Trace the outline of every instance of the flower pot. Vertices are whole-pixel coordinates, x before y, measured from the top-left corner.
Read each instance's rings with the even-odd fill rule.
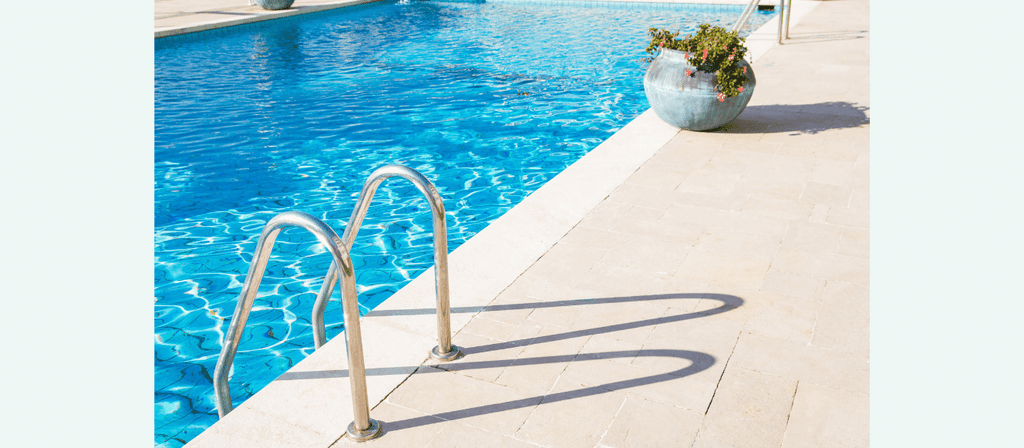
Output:
[[[644,89],[651,107],[662,120],[674,126],[688,130],[699,131],[717,128],[735,119],[747,105],[755,88],[756,82],[752,69],[745,60],[740,60],[739,66],[746,67],[747,79],[743,86],[743,90],[739,95],[720,101],[715,87],[717,83],[715,74],[702,72],[687,63],[684,52],[666,49],[662,49],[661,53],[652,61],[644,77]],[[687,76],[686,71],[691,71],[693,76]]]
[[[288,9],[294,2],[294,0],[255,0],[256,3],[264,9],[269,10],[279,10]]]

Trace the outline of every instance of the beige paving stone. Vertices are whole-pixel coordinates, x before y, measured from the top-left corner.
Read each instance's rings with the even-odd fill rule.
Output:
[[[814,253],[832,254],[837,253],[840,240],[844,230],[842,226],[827,224],[794,221],[790,225],[786,234],[781,243],[782,248]]]
[[[474,448],[483,447],[506,448],[533,448],[537,446],[513,438],[500,435],[456,423],[449,423],[442,426],[441,431],[429,442],[428,448]]]
[[[544,324],[545,327],[550,326],[566,329],[570,328],[579,318],[584,312],[589,305],[587,302],[581,301],[562,306],[539,307],[534,310],[527,319],[527,322]]]
[[[797,201],[758,197],[751,197],[744,205],[742,209],[743,213],[749,213],[791,220],[808,220],[815,206],[814,204],[802,203]]]
[[[771,302],[746,322],[745,331],[771,338],[807,344],[810,343],[817,323],[816,319],[823,304],[817,301],[802,299],[790,296],[782,296]]]
[[[868,260],[866,259],[834,254],[813,253],[781,248],[778,252],[771,266],[773,270],[812,277],[839,280],[866,285],[869,284],[869,275]],[[685,259],[683,266],[687,266]]]
[[[737,231],[730,229],[708,229],[700,239],[694,244],[693,249],[700,251],[743,258],[771,260],[779,248],[780,238],[775,235],[764,235]]]
[[[624,182],[628,184],[663,190],[674,190],[687,176],[676,171],[659,169],[656,165],[645,164]]]
[[[642,208],[637,207],[632,210],[618,222],[612,230],[617,232],[653,238],[660,238],[681,243],[694,243],[703,233],[704,227],[698,224],[674,221],[670,219],[662,219],[666,213],[661,210]]]
[[[605,251],[586,247],[560,243],[555,245],[536,262],[529,270],[535,279],[562,285],[571,285],[578,281],[605,253]]]
[[[870,253],[869,238],[869,229],[861,227],[846,227],[840,240],[837,252],[842,255],[864,258],[868,258]]]
[[[762,154],[776,154],[780,145],[775,143],[754,141],[745,139],[736,135],[733,135],[723,144],[722,149],[726,150],[752,152]],[[758,140],[761,136],[757,136]]]
[[[428,363],[444,370],[480,380],[492,382],[498,378],[501,374],[519,355],[532,338],[524,340],[502,341],[461,331],[453,337],[453,343],[460,348],[463,356],[457,360],[444,363],[434,361]]]
[[[710,161],[710,163],[717,163],[723,166],[730,165],[738,166],[743,168],[740,174],[746,171],[746,169],[753,165],[766,162],[774,157],[773,155],[764,154],[752,152],[723,149],[716,151]]]
[[[802,194],[806,185],[806,181],[789,180],[740,178],[733,193],[759,198],[768,198],[793,201],[798,201]]]
[[[810,222],[819,223],[828,223],[828,214],[832,206],[825,204],[814,204],[814,207],[811,213],[809,220]]]
[[[681,131],[668,143],[660,151],[680,151],[691,154],[695,157],[707,157],[708,161],[716,151],[722,148],[724,141],[721,137],[712,133],[684,131]]]
[[[513,283],[511,286],[501,293],[489,304],[481,311],[480,315],[485,318],[491,320],[518,325],[525,321],[535,308],[534,304],[538,299],[528,296],[516,286],[525,282],[524,278]]]
[[[468,324],[458,332],[465,333],[481,336],[499,341],[507,341],[509,336],[519,325],[493,320],[477,315]]]
[[[867,448],[869,444],[869,400],[867,395],[838,390],[801,381],[798,385],[782,448],[834,447],[839,448]]]
[[[525,393],[489,382],[425,366],[421,368],[387,398],[387,402],[442,419],[459,421],[459,423],[507,436],[513,436],[543,397]],[[453,395],[451,391],[460,391]]]
[[[696,280],[750,289],[755,289],[761,285],[772,262],[764,259],[754,258],[744,258],[698,251],[690,251],[674,275]]]
[[[589,333],[549,325],[536,337],[502,373],[494,382],[503,385],[525,392],[542,395],[549,391],[559,377],[589,338]]]
[[[713,158],[712,160],[706,163],[701,169],[702,171],[709,172],[720,173],[724,175],[736,175],[741,176],[746,172],[750,165],[747,163],[739,163],[731,161]],[[737,153],[740,151],[728,151],[731,153]]]
[[[748,196],[735,194],[730,194],[726,196],[709,195],[694,193],[681,193],[674,198],[676,203],[684,204],[714,209],[729,211],[738,211],[743,209],[749,198]]]
[[[659,150],[659,152],[678,156],[707,161],[722,145],[724,141],[720,138],[707,135],[703,133],[686,131],[677,134]]]
[[[610,300],[643,301],[654,301],[684,311],[692,310],[708,286],[708,283],[667,274],[663,274],[598,264],[576,286],[582,291],[589,291],[595,301]]]
[[[805,380],[817,384],[856,393],[868,393],[869,385],[869,366],[867,356],[848,353],[800,343],[781,340],[744,332],[740,336],[732,356],[729,361],[729,369],[737,367],[793,379]]]
[[[743,178],[752,179],[780,180],[795,181],[801,181],[805,182],[810,179],[815,167],[815,160],[806,158],[783,156],[776,155],[762,162],[751,165],[747,171],[743,174]]]
[[[643,348],[631,364],[660,372],[672,372],[681,368],[678,359],[661,355],[665,351],[672,352],[682,350],[703,354],[698,359],[701,363],[696,366],[704,370],[687,375],[695,380],[713,384],[717,382],[731,355],[744,323],[722,318],[711,319],[698,313],[687,314],[672,314],[676,319],[666,319],[656,327],[644,344]]]
[[[661,189],[629,184],[622,184],[611,193],[606,200],[609,201],[629,204],[635,207],[642,207],[660,210],[664,210],[674,202],[673,198],[677,193],[673,190],[665,190]]]
[[[628,396],[607,431],[600,440],[600,446],[615,448],[676,447],[688,447],[692,444],[702,420],[703,416],[699,413],[656,402]]]
[[[573,229],[559,241],[563,243],[584,246],[604,250],[614,249],[635,240],[638,236],[623,233],[578,226]]]
[[[844,207],[848,206],[852,192],[852,188],[815,182],[808,182],[800,198],[800,202],[806,202],[816,204],[826,204],[835,207]]]
[[[594,447],[610,425],[626,397],[622,393],[611,392],[599,387],[585,385],[566,376],[562,376],[551,391],[529,417],[515,436],[517,439],[544,446],[557,448],[568,447]],[[569,425],[564,422],[574,422]]]
[[[575,331],[583,331],[589,334],[598,334],[638,345],[642,345],[654,328],[656,323],[668,310],[669,306],[660,301],[637,300],[633,301],[602,303],[597,301],[588,307],[570,328]],[[646,321],[650,322],[649,326],[640,324]]]
[[[679,349],[643,349],[636,355],[643,358],[658,358],[657,368],[653,368],[642,365],[621,363],[606,359],[598,359],[592,360],[584,356],[580,356],[566,368],[562,378],[601,390],[612,391],[630,396],[637,397],[702,413],[711,401],[721,370],[714,363],[714,357],[698,351]],[[716,374],[707,374],[709,369]]]
[[[858,149],[847,145],[838,145],[826,144],[816,147],[797,145],[783,143],[776,154],[781,155],[840,161],[855,162],[859,151]]]
[[[343,437],[333,444],[330,448],[341,448],[368,447],[379,448],[426,447],[437,435],[446,424],[444,420],[385,402],[371,409],[371,417],[379,422],[381,426],[381,435],[369,442],[356,442],[347,437]]]
[[[628,269],[667,274],[674,273],[693,246],[687,243],[644,237],[640,237],[634,240],[614,249],[609,250],[598,260],[597,264],[622,267]]]
[[[869,338],[869,291],[867,286],[854,284],[838,281],[829,281],[825,288],[822,298],[822,307],[811,343],[816,346],[824,348],[847,352],[867,355],[870,349]]]
[[[237,408],[219,421],[217,427],[203,432],[189,443],[189,447],[277,447],[296,448],[310,446],[329,446],[344,433],[344,428],[339,421],[337,433],[323,434],[254,410]]]
[[[588,213],[580,222],[577,226],[592,228],[602,230],[609,230],[633,207],[630,204],[605,200]]]
[[[685,175],[695,170],[700,169],[709,161],[710,157],[707,151],[696,150],[691,148],[688,152],[684,147],[673,151],[666,146],[644,164],[657,167],[662,170],[671,171]]]
[[[869,227],[870,223],[870,218],[867,210],[861,210],[843,207],[834,207],[830,208],[827,220],[830,223],[848,226],[859,227]]]
[[[726,229],[734,227],[740,213],[733,211],[728,211],[695,206],[687,204],[676,203],[669,206],[660,219],[664,222],[673,225],[686,225]]]
[[[737,173],[732,173],[708,170],[700,170],[691,172],[676,188],[677,192],[711,195],[726,196],[732,193],[741,175]]]
[[[795,379],[780,377],[739,367],[729,367],[723,376],[710,407],[695,440],[693,448],[714,447],[781,447],[797,384]]]
[[[767,292],[727,285],[711,283],[707,292],[693,311],[702,315],[704,320],[726,319],[744,324],[757,315],[762,313],[775,302],[783,298],[783,296]]]
[[[790,220],[768,216],[744,213],[742,213],[737,216],[733,229],[738,232],[755,233],[761,235],[777,237],[781,240],[788,228]]]
[[[869,193],[865,190],[855,189],[852,192],[850,204],[849,208],[859,210],[868,210],[870,206],[870,202]]]
[[[854,164],[849,162],[844,162],[818,159],[815,163],[813,172],[809,180],[813,182],[842,186],[850,186],[851,181],[854,168]]]
[[[824,289],[826,283],[825,279],[804,276],[796,274],[792,274],[770,269],[766,276],[765,280],[761,287],[761,291],[782,295],[786,295],[811,300],[819,300]]]
[[[627,342],[605,334],[593,334],[587,341],[581,349],[578,355],[590,360],[605,359],[624,364],[631,364],[636,355],[643,348],[643,343]]]

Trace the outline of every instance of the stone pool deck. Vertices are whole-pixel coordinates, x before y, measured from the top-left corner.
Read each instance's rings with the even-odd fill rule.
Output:
[[[715,132],[690,132],[668,127],[649,110],[450,255],[454,341],[467,356],[444,365],[425,361],[434,341],[433,272],[423,274],[362,320],[372,417],[383,423],[384,435],[361,446],[432,447],[438,446],[573,447],[687,446],[702,447],[862,447],[869,440],[869,1],[846,0],[822,2],[797,1],[789,39],[781,46],[767,46],[752,63],[759,83],[749,106],[735,122]],[[343,339],[339,336],[189,443],[188,447],[329,447],[360,446],[341,437],[352,416]]]

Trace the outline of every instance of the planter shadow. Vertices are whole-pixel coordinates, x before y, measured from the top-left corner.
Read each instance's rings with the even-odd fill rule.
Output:
[[[816,134],[828,130],[854,128],[869,124],[868,107],[846,102],[826,102],[801,105],[771,105],[749,106],[734,120],[720,127],[704,132],[737,134],[764,133]]]

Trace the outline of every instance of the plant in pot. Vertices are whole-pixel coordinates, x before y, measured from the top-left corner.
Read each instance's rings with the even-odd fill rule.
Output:
[[[660,118],[671,125],[684,129],[697,131],[717,128],[735,119],[749,102],[756,83],[752,68],[744,59],[747,50],[737,32],[701,23],[698,32],[677,40],[678,32],[674,33],[662,29],[650,28],[651,42],[646,51],[658,56],[646,59],[651,62],[644,78],[645,93],[652,108]]]

